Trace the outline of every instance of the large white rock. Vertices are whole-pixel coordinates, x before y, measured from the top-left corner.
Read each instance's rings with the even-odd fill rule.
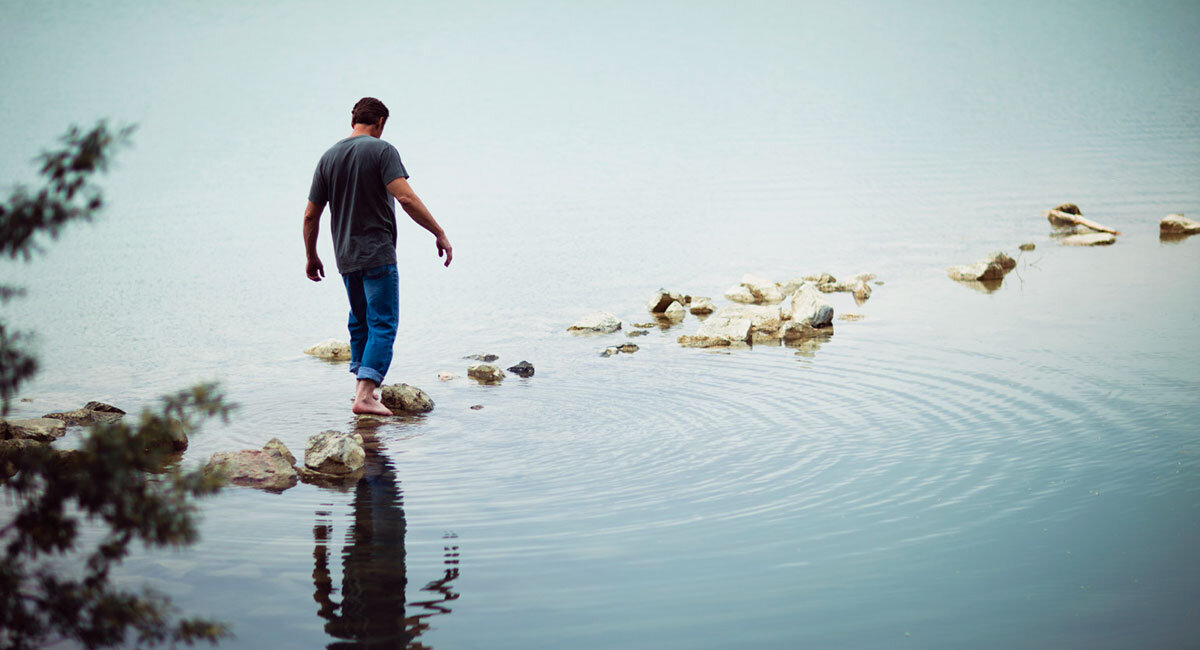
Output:
[[[305,350],[304,353],[321,358],[331,360],[350,360],[350,343],[331,338],[321,342]]]
[[[834,310],[817,289],[810,284],[806,284],[786,300],[781,310],[781,315],[785,311],[789,321],[813,328],[823,328],[831,326],[834,314]]]
[[[703,322],[695,335],[683,335],[678,338],[679,343],[687,347],[721,347],[739,343],[748,343],[751,337],[752,321],[748,318],[725,316],[714,314]]]
[[[614,314],[607,312],[593,312],[585,316],[567,328],[569,331],[577,333],[610,333],[621,329],[621,322]]]
[[[748,273],[741,278],[741,285],[748,289],[754,298],[754,302],[771,304],[781,302],[783,297],[775,283],[763,277]]]
[[[746,319],[750,321],[754,332],[770,334],[778,332],[781,325],[780,307],[776,305],[731,305],[721,308],[712,318],[722,318],[728,321],[735,319]]]
[[[749,304],[755,303],[756,299],[750,289],[743,285],[739,284],[726,290],[723,295],[727,299],[734,302]]]
[[[1097,233],[1093,234],[1080,234],[1067,236],[1061,239],[1060,244],[1068,246],[1086,246],[1109,245],[1115,243],[1116,239],[1115,235],[1108,233]]]
[[[1160,222],[1160,232],[1164,234],[1193,234],[1200,233],[1200,222],[1186,217],[1181,213],[1167,215]]]
[[[357,433],[346,433],[330,430],[310,437],[307,443],[304,458],[306,467],[324,474],[337,475],[349,474],[363,468],[365,464],[365,455],[362,436]]]

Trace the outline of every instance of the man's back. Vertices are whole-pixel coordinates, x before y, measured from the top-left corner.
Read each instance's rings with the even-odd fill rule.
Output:
[[[309,200],[318,205],[330,204],[331,225],[338,271],[343,274],[378,266],[396,263],[395,251],[397,230],[393,200],[386,185],[396,178],[409,177],[393,145],[368,135],[358,135],[339,141],[322,156],[314,173]]]

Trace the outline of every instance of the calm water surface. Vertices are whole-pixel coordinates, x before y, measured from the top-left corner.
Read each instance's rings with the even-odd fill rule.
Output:
[[[1200,214],[1200,7],[1194,2],[1114,3],[673,3],[368,3],[361,16],[321,3],[137,2],[0,2],[0,179],[31,180],[30,159],[69,124],[105,117],[141,125],[106,184],[110,205],[97,224],[75,227],[34,264],[0,266],[31,295],[5,307],[5,319],[38,331],[43,369],[15,413],[27,417],[100,399],[134,411],[196,380],[218,379],[240,408],[232,422],[194,435],[185,464],[279,437],[296,452],[314,432],[352,429],[346,368],[303,356],[303,347],[344,333],[345,298],[336,277],[315,286],[304,278],[299,218],[316,157],[344,134],[353,100],[375,94],[393,109],[387,132],[456,247],[452,269],[439,267],[431,238],[410,223],[401,232],[402,325],[390,379],[420,385],[435,398],[435,412],[374,429],[367,479],[343,491],[300,485],[279,495],[232,488],[203,503],[202,541],[183,552],[141,552],[126,562],[120,578],[167,592],[184,611],[229,620],[237,636],[226,647],[349,647],[365,638],[437,648],[1191,647],[1200,642],[1200,345],[1200,240],[1159,241],[1156,221],[1169,212]],[[697,320],[638,339],[638,353],[599,359],[597,351],[626,337],[572,338],[563,329],[586,311],[611,310],[628,322],[646,320],[644,303],[658,286],[717,297],[749,270],[775,278],[876,271],[885,282],[862,307],[836,293],[835,311],[864,313],[820,345],[715,353],[678,347]],[[1114,247],[1074,250],[1056,246],[1039,211],[1064,200],[1125,232]],[[943,267],[1034,241],[998,291],[982,293],[945,279]],[[537,376],[492,386],[435,379],[442,369],[465,374],[468,353],[533,362]]]

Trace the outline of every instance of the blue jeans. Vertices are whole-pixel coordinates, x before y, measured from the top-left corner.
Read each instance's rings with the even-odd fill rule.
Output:
[[[350,370],[359,380],[368,379],[381,386],[391,362],[399,315],[398,286],[398,272],[395,264],[380,266],[344,274],[343,278],[350,304],[348,327],[350,335],[351,355]]]

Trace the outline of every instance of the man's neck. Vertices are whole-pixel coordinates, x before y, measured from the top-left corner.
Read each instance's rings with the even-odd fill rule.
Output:
[[[375,125],[367,124],[353,124],[352,132],[349,137],[354,137],[364,135],[366,135],[377,138],[381,137],[381,134]]]

